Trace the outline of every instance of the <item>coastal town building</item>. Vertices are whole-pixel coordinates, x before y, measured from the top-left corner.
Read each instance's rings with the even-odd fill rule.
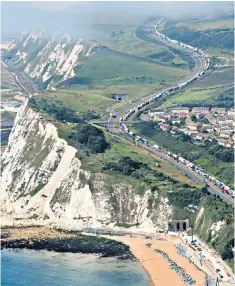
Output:
[[[209,114],[210,112],[209,108],[205,107],[193,107],[192,112],[193,113],[205,114]]]
[[[235,109],[229,109],[227,112],[228,117],[229,116],[233,116],[234,118],[235,114]]]
[[[189,114],[190,111],[189,108],[185,107],[176,107],[172,109],[171,108],[171,112],[174,114]]]
[[[221,114],[225,115],[226,113],[226,109],[224,108],[212,108],[211,111],[212,114]]]
[[[149,111],[148,116],[153,118],[154,121],[159,122],[161,129],[166,132],[170,132],[172,134],[176,134],[183,133],[190,136],[195,140],[207,140],[212,141],[213,139],[218,141],[219,144],[226,147],[230,147],[234,145],[235,140],[234,133],[235,121],[231,114],[234,110],[230,110],[230,117],[224,108],[211,108],[211,110],[206,107],[193,107],[191,112],[189,108],[181,107],[175,107],[170,109],[165,109],[157,108]],[[196,115],[196,118],[192,120],[192,115]]]
[[[198,131],[201,127],[202,126],[196,123],[190,122],[192,123],[188,124],[187,128],[192,131]]]
[[[170,130],[170,126],[167,124],[162,123],[161,125],[161,129],[164,131],[169,131]]]
[[[153,110],[149,110],[148,114],[149,112],[149,116],[159,115],[163,115],[165,112],[165,110],[163,109],[151,109]]]

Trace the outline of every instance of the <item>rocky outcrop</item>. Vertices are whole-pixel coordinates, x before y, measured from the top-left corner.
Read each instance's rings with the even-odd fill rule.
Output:
[[[28,108],[25,103],[18,113],[9,141],[8,146],[2,157],[1,196],[2,219],[10,217],[22,222],[36,220],[37,222],[52,223],[62,226],[79,227],[127,227],[149,231],[167,230],[168,223],[172,216],[172,210],[165,198],[158,197],[157,192],[153,193],[149,190],[142,196],[137,194],[131,185],[123,183],[117,185],[115,178],[107,180],[107,175],[100,173],[92,173],[83,169],[81,162],[76,156],[77,149],[68,145],[66,141],[58,137],[57,129],[53,124],[42,119],[39,114]]]

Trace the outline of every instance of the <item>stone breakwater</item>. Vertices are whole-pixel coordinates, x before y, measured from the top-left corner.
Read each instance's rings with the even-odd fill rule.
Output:
[[[186,285],[192,285],[196,283],[196,281],[188,274],[187,274],[185,270],[181,267],[174,261],[170,258],[168,254],[163,251],[162,251],[158,249],[153,250],[157,253],[161,254],[168,262],[170,269],[171,269],[175,270],[178,274],[183,280]]]
[[[93,236],[85,236],[80,234],[80,233],[57,230],[52,231],[53,235],[48,236],[46,231],[42,236],[42,231],[37,238],[37,228],[34,233],[28,228],[21,229],[17,228],[18,229],[3,229],[1,239],[1,248],[23,249],[44,250],[59,252],[81,253],[92,254],[97,254],[103,257],[110,257],[115,256],[121,259],[134,258],[130,251],[128,246],[124,245],[123,243],[100,237],[100,238]]]

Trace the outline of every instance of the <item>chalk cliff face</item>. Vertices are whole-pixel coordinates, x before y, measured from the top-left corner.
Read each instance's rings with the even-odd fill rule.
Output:
[[[57,224],[62,226],[81,227],[105,227],[129,226],[147,231],[156,231],[168,229],[168,223],[172,216],[172,209],[168,204],[166,198],[162,198],[148,191],[142,196],[136,194],[132,186],[125,184],[118,184],[107,179],[107,175],[100,173],[92,173],[84,170],[80,161],[76,156],[77,150],[58,137],[57,129],[54,125],[41,119],[40,115],[24,105],[17,115],[14,127],[10,136],[8,147],[2,156],[1,197],[2,218],[10,217],[18,221],[40,221]]]
[[[80,66],[84,60],[94,54],[96,44],[95,43],[74,39],[69,36],[60,37],[56,35],[48,37],[41,33],[30,32],[32,33],[22,33],[21,37],[15,40],[7,51],[5,57],[5,61],[7,61],[26,73],[33,79],[41,83],[46,87],[50,87],[55,84],[72,78],[75,76],[76,67]]]

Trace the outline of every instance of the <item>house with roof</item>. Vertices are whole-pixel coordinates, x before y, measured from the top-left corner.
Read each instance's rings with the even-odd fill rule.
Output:
[[[195,135],[195,138],[198,140],[203,140],[204,139],[203,134],[199,133]]]
[[[154,115],[154,120],[160,122],[165,122],[169,119],[167,117],[160,115]]]
[[[153,109],[148,111],[149,116],[159,115],[163,115],[165,113],[164,109]]]
[[[228,117],[229,116],[233,116],[234,118],[235,114],[235,109],[229,109],[227,112]]]
[[[221,131],[221,126],[219,125],[214,125],[213,127],[214,131],[218,132],[219,134]]]
[[[233,142],[232,141],[220,138],[218,139],[217,140],[218,144],[223,146],[226,147],[232,147],[233,146]]]
[[[196,136],[198,133],[198,131],[188,131],[184,133],[191,136]]]
[[[221,132],[219,135],[220,139],[221,138],[229,139],[230,138],[230,134],[232,133],[227,132],[223,131],[225,132]]]
[[[191,131],[196,131],[200,130],[201,127],[202,126],[197,123],[191,122],[187,124],[187,128]]]
[[[180,121],[180,117],[176,116],[171,116],[170,120],[173,124],[178,123],[182,122]]]
[[[172,108],[171,111],[173,114],[189,114],[190,110],[189,112],[189,108],[185,107],[174,107],[176,108]]]
[[[205,107],[193,107],[192,112],[193,113],[205,114],[209,114],[210,112],[209,108]]]
[[[171,129],[169,125],[164,123],[162,123],[160,127],[163,131],[169,131]]]
[[[202,128],[208,132],[213,132],[214,130],[213,126],[208,124],[204,124],[203,123]]]
[[[226,113],[226,109],[224,108],[212,108],[211,111],[211,113],[217,114],[221,114],[225,115]]]

